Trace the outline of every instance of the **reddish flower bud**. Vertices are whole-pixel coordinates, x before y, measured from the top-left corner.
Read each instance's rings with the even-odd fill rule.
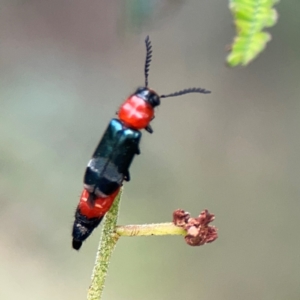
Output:
[[[182,227],[187,223],[189,218],[190,218],[190,214],[189,213],[184,211],[184,210],[179,209],[173,212],[173,222],[176,226],[181,227]]]
[[[197,218],[191,218],[189,213],[179,209],[173,212],[173,222],[176,226],[184,228],[187,232],[187,235],[185,236],[185,240],[189,245],[194,246],[198,246],[203,245],[207,243],[210,243],[217,239],[218,235],[217,234],[217,228],[208,224],[215,219],[214,214],[210,214],[208,210],[203,210]]]

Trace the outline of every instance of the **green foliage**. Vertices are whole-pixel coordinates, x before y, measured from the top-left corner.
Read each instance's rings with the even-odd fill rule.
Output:
[[[267,42],[271,41],[271,36],[269,33],[262,31],[264,28],[274,26],[277,21],[277,13],[273,6],[280,0],[230,0],[229,7],[233,15],[237,33],[232,46],[231,51],[227,58],[227,62],[229,66],[246,65],[256,57],[265,47]]]

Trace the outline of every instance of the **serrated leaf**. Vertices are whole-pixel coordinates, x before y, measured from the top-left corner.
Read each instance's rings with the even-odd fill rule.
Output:
[[[258,54],[264,50],[267,44],[271,39],[271,35],[263,31],[264,28],[271,27],[276,24],[278,17],[277,11],[273,7],[279,0],[229,0],[229,7],[233,15],[237,34],[231,47],[231,51],[227,58],[227,62],[229,66],[246,65],[258,56]]]

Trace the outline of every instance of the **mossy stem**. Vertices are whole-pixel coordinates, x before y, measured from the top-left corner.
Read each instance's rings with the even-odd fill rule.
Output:
[[[112,206],[108,213],[106,215],[103,223],[103,227],[100,241],[98,249],[95,263],[92,276],[92,281],[88,291],[87,300],[97,300],[101,299],[102,294],[104,287],[106,277],[111,256],[119,237],[114,231],[116,226],[118,216],[120,200],[121,199],[122,189],[121,189]]]

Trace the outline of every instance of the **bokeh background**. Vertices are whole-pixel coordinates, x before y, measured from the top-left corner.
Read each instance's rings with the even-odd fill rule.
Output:
[[[74,213],[82,188],[82,178],[87,163],[105,128],[124,99],[144,82],[145,36],[150,35],[154,51],[150,74],[150,86],[162,94],[193,86],[199,86],[212,90],[212,95],[192,95],[162,100],[153,123],[154,134],[143,133],[140,156],[135,159],[131,169],[132,182],[126,184],[122,203],[119,224],[132,224],[170,221],[173,209],[182,208],[196,216],[203,209],[207,208],[216,215],[215,225],[219,228],[219,240],[203,247],[188,247],[180,237],[121,238],[112,258],[103,299],[123,300],[146,299],[192,299],[253,300],[300,299],[299,179],[300,61],[299,41],[300,7],[298,0],[282,1],[277,8],[280,15],[279,23],[271,30],[273,40],[259,58],[246,68],[229,69],[225,65],[226,47],[232,40],[234,29],[227,1],[132,1],[2,0],[0,14],[0,88],[1,94],[0,125],[0,282],[0,299],[52,300],[57,299],[85,300],[101,230],[97,229],[78,253],[72,249],[70,236]]]

